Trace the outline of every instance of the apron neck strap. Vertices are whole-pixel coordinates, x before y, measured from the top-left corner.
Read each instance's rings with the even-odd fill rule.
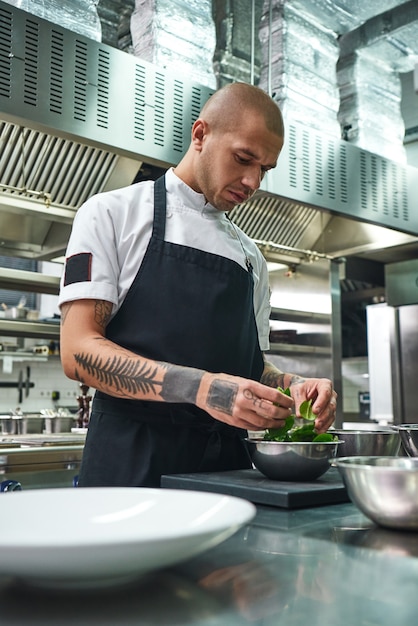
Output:
[[[158,238],[156,239],[164,240],[165,235],[166,213],[166,195],[165,174],[155,181],[154,188],[154,216],[152,236]]]

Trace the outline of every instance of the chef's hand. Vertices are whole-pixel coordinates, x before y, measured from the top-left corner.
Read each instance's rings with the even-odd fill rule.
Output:
[[[214,374],[206,372],[202,377],[197,395],[196,404],[210,414],[213,418],[233,426],[248,430],[263,430],[269,428],[279,428],[284,425],[284,421],[293,411],[294,402],[292,398],[271,387],[262,384],[256,381],[246,379],[225,374]]]
[[[300,416],[299,407],[303,401],[312,399],[312,411],[316,414],[315,425],[315,430],[320,433],[327,431],[334,421],[336,412],[337,400],[337,395],[333,388],[331,380],[323,378],[312,378],[304,379],[302,378],[291,383],[290,390],[295,406],[295,415]]]

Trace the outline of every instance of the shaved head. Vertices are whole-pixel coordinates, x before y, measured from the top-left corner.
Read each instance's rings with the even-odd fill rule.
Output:
[[[192,126],[190,146],[174,171],[179,178],[195,191],[204,195],[207,202],[221,211],[230,211],[235,206],[249,199],[260,186],[261,182],[268,171],[276,167],[278,158],[284,143],[284,130],[281,112],[274,100],[264,91],[259,88],[246,83],[231,83],[216,91],[207,101]]]
[[[244,113],[247,115],[253,113],[261,114],[264,118],[267,129],[280,137],[284,137],[284,127],[282,115],[279,108],[272,98],[262,89],[246,83],[232,83],[223,87],[217,91],[211,96],[203,107],[200,116],[200,118],[205,120],[213,129],[224,131],[231,130],[236,127]]]

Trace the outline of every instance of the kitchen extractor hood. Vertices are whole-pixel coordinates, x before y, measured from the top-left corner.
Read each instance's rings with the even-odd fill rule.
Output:
[[[0,2],[0,253],[48,260],[61,255],[65,249],[73,218],[79,205],[91,194],[132,183],[139,169],[166,168],[178,162],[188,146],[191,126],[202,105],[212,93],[209,88],[154,66],[107,45],[91,40]],[[252,200],[234,209],[232,219],[257,241],[266,258],[304,261],[322,255],[330,258],[359,255],[386,262],[400,260],[417,254],[418,246],[418,170],[393,162],[299,124],[289,122],[286,143],[276,171],[269,173],[262,188]]]

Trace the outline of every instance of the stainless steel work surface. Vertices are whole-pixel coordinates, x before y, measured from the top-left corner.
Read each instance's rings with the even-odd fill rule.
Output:
[[[418,579],[418,534],[384,530],[373,526],[351,503],[293,510],[261,506],[251,524],[217,547],[181,565],[143,576],[128,587],[61,592],[24,587],[21,583],[6,578],[0,579],[1,625],[72,626],[77,623],[88,626],[143,625],[163,624],[167,626],[238,626],[250,624],[260,626],[365,626],[371,624],[381,626],[409,626],[416,623],[416,583]],[[3,494],[0,498],[5,501],[14,494]]]
[[[83,449],[83,445],[70,445],[66,446],[58,446],[27,448],[7,448],[0,450],[0,471],[5,471],[9,468],[20,468],[24,470],[26,466],[46,466],[60,462],[65,463],[77,460],[81,460]]]

